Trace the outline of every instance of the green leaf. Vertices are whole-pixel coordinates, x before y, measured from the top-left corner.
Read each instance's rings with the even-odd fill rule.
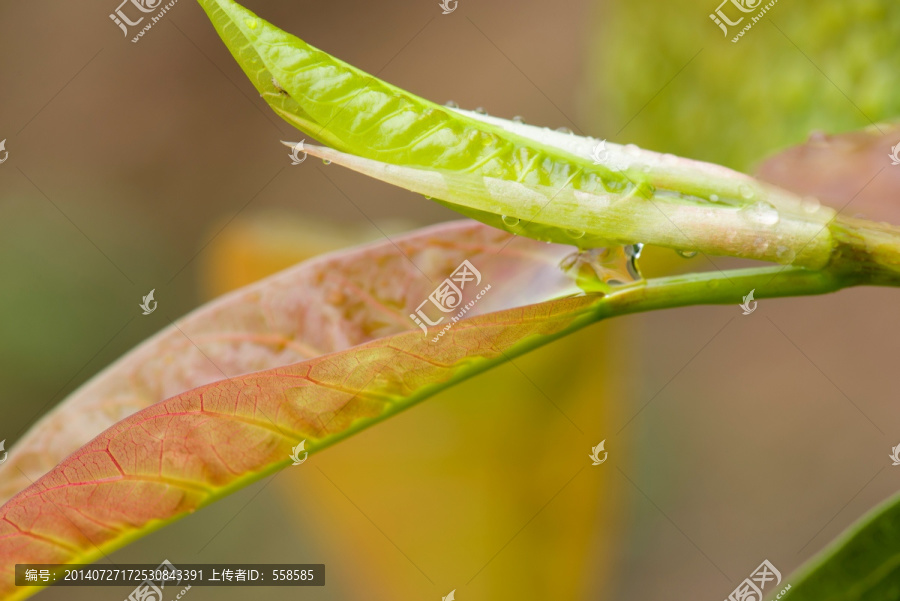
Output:
[[[900,598],[900,516],[900,494],[892,498],[873,510],[831,544],[816,558],[793,575],[789,580],[791,587],[785,601],[893,601]]]
[[[593,152],[598,141],[571,136],[571,143],[528,126],[477,116],[437,105],[384,82],[275,27],[231,0],[199,0],[237,61],[258,88],[289,96],[293,103],[288,107],[279,96],[272,108],[304,132],[323,141],[345,156],[397,168],[393,182],[433,198],[468,216],[520,235],[587,248],[643,243],[820,268],[828,262],[833,245],[826,223],[834,213],[824,208],[814,215],[802,212],[800,198],[722,168],[631,148],[612,148],[610,153]],[[356,168],[362,163],[347,159],[344,164]],[[418,185],[426,178],[434,185]],[[363,171],[375,176],[375,168]]]

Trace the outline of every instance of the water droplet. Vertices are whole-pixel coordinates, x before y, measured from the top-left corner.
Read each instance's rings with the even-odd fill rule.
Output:
[[[333,162],[331,160],[327,159],[323,159],[322,161],[324,165],[329,165]]]
[[[630,245],[626,245],[625,248],[626,255],[635,259],[640,258],[644,245],[643,243],[637,243]]]
[[[455,102],[451,100],[447,102],[446,102],[444,106],[453,109],[458,109],[459,105]]]
[[[520,223],[520,219],[515,217],[503,215],[501,218],[504,224],[510,227],[515,227]]]
[[[245,18],[245,25],[252,30],[252,29],[256,29],[258,26],[258,19],[251,18],[247,18],[246,20]]]
[[[679,249],[675,251],[682,257],[688,259],[695,257],[699,252],[695,250],[687,250]]]
[[[788,247],[784,246],[778,246],[776,250],[776,257],[780,262],[785,263],[790,263],[796,258],[796,254],[793,250]]]
[[[573,131],[569,128],[564,126],[556,129],[557,132],[569,134],[573,134]]]
[[[712,194],[709,196],[709,200],[712,202],[718,202],[719,200],[719,196],[716,194]]]
[[[811,196],[806,196],[801,201],[801,206],[804,211],[811,214],[816,212],[820,209],[821,205],[818,199]]]
[[[585,291],[608,291],[611,286],[640,280],[641,276],[635,264],[634,258],[629,256],[630,245],[625,246],[600,247],[583,250],[570,254],[561,261],[559,265],[562,270],[575,279],[577,284]]]
[[[650,173],[651,171],[651,166],[647,164],[646,164],[641,167],[641,171],[644,173]]]
[[[513,122],[521,124],[526,122],[522,116],[517,115],[512,118]]]
[[[641,150],[636,144],[629,143],[624,147],[624,151],[628,154],[634,156],[640,155]]]
[[[739,192],[742,197],[749,200],[753,198],[754,194],[752,187],[747,184],[741,184],[739,187]]]
[[[434,198],[430,197],[432,196],[424,195],[424,198],[427,200],[431,200]]]
[[[566,234],[572,238],[577,239],[584,237],[585,233],[584,231],[580,230],[566,230]]]
[[[742,211],[751,221],[762,225],[769,226],[777,224],[780,218],[778,211],[771,204],[761,201],[750,206],[743,208]]]
[[[482,107],[477,107],[474,112],[481,115],[486,115],[488,114],[486,110]]]

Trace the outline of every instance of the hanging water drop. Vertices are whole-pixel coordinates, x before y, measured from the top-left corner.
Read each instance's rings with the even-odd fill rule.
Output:
[[[680,249],[676,250],[677,254],[686,259],[690,259],[698,255],[698,251],[694,250],[689,250]]]
[[[455,102],[451,100],[446,102],[444,106],[453,109],[458,109],[459,105]]]
[[[570,237],[574,239],[579,239],[585,236],[585,232],[581,230],[577,230],[571,229],[570,230],[566,230],[566,234]]]
[[[329,159],[323,159],[322,161],[324,165],[329,165],[333,162]]]
[[[507,216],[505,215],[501,217],[504,224],[509,227],[515,227],[520,223],[520,219],[512,216]]]
[[[556,131],[562,133],[569,134],[573,134],[573,131],[569,128],[564,126],[556,128]]]
[[[640,258],[642,251],[644,247],[644,243],[634,243],[636,244],[626,245],[625,248],[626,255],[635,259]]]
[[[745,199],[749,200],[749,199],[753,198],[754,194],[752,187],[747,184],[741,184],[739,187],[739,192],[741,196]]]
[[[512,118],[513,122],[521,124],[525,123],[524,117],[517,115]]]
[[[486,115],[488,114],[486,110],[482,107],[480,107],[480,106],[476,108],[474,112],[481,115]]]

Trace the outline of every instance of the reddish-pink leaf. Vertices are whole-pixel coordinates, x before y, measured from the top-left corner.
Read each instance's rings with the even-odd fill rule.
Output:
[[[13,571],[15,563],[48,563],[89,562],[137,537],[292,463],[288,454],[302,440],[311,454],[353,433],[410,406],[444,388],[578,328],[599,317],[597,296],[582,296],[502,311],[456,322],[435,342],[433,338],[441,328],[432,328],[426,337],[420,330],[401,333],[343,351],[278,368],[211,383],[150,406],[111,427],[0,508],[0,599],[23,598],[36,589],[13,586]]]
[[[205,305],[143,343],[73,393],[11,448],[7,463],[0,467],[0,503],[6,500],[55,466],[60,460],[121,419],[156,402],[213,381],[296,362],[417,327],[408,315],[464,260],[469,260],[492,286],[492,291],[472,309],[472,315],[544,300],[576,291],[571,280],[556,265],[575,249],[519,238],[472,221],[459,221],[427,228],[415,233],[310,260]]]

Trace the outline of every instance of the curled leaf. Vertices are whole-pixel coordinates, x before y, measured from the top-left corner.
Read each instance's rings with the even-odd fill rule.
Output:
[[[307,134],[322,140],[335,149],[303,149],[433,198],[470,217],[517,234],[586,248],[643,243],[820,268],[827,263],[833,244],[829,230],[823,227],[827,211],[814,217],[801,212],[799,197],[764,186],[747,177],[724,169],[628,147],[600,151],[597,140],[560,141],[559,136],[439,106],[371,76],[281,30],[231,0],[199,0],[230,50],[259,89],[277,88],[299,106],[296,120],[289,117],[281,104],[272,107]]]

